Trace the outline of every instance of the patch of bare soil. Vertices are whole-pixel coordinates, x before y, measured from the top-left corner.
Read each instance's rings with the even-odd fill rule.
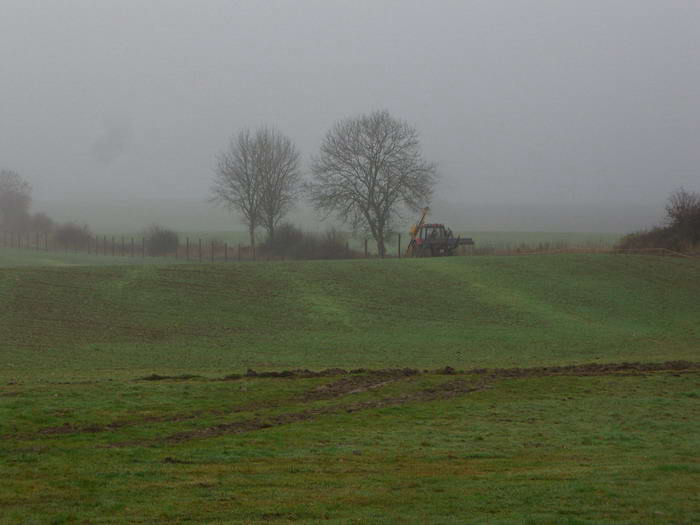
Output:
[[[381,388],[385,385],[414,376],[419,374],[419,370],[406,368],[406,369],[377,370],[366,375],[349,375],[336,381],[318,386],[310,390],[303,395],[302,399],[306,401],[312,401],[336,398],[344,396]]]
[[[669,361],[661,363],[645,363],[635,362],[613,363],[590,363],[586,364],[548,367],[485,369],[474,369],[461,372],[457,372],[447,367],[450,371],[445,372],[446,368],[435,372],[444,373],[477,374],[495,378],[509,378],[532,377],[559,375],[588,376],[611,375],[636,375],[653,372],[668,371],[695,371],[700,370],[700,363],[685,361]]]

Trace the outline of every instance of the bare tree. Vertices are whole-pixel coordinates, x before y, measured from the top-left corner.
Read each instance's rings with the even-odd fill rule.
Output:
[[[31,187],[20,175],[13,171],[3,169],[0,173],[0,223],[2,227],[11,230],[20,231],[29,225],[30,221],[29,210],[31,199]]]
[[[299,153],[291,139],[274,130],[265,128],[256,132],[256,148],[259,156],[257,164],[260,181],[260,217],[262,226],[267,230],[270,239],[274,239],[275,229],[279,222],[294,206],[298,197],[301,175],[300,170]]]
[[[291,140],[277,131],[266,128],[262,128],[253,133],[246,129],[241,132],[218,157],[215,181],[212,190],[213,195],[212,200],[240,213],[249,231],[251,246],[255,246],[255,231],[258,226],[263,226],[272,238],[276,226],[294,205],[300,180],[299,163],[299,153]]]
[[[254,140],[249,130],[245,129],[239,133],[237,137],[231,140],[227,149],[220,153],[217,160],[216,176],[212,191],[212,201],[225,206],[230,210],[239,212],[249,231],[251,246],[255,246],[255,230],[260,220],[260,181],[256,168],[256,154]]]
[[[401,214],[402,209],[417,210],[430,202],[437,176],[435,165],[423,160],[417,131],[405,122],[394,118],[386,111],[377,111],[354,118],[348,118],[337,123],[326,135],[321,146],[319,155],[312,160],[313,180],[306,186],[310,199],[317,210],[328,214],[335,214],[338,219],[352,225],[354,231],[369,232],[376,241],[379,255],[385,256],[385,241]]]
[[[668,225],[678,232],[684,238],[692,244],[700,243],[700,194],[693,192],[689,192],[682,187],[669,196],[666,207],[666,217]]]

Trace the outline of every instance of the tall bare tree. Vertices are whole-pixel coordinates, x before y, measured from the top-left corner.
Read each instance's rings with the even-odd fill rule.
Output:
[[[299,164],[299,153],[291,140],[277,131],[269,128],[262,128],[252,133],[247,129],[243,130],[229,144],[228,148],[218,155],[215,181],[212,190],[213,195],[212,200],[240,214],[249,231],[251,246],[255,246],[255,231],[258,226],[264,226],[271,238],[278,223],[294,205],[297,196],[300,179]]]
[[[404,121],[394,118],[386,111],[377,111],[340,121],[327,133],[322,143],[319,155],[312,160],[312,180],[307,186],[309,197],[316,209],[328,215],[333,213],[341,221],[351,224],[354,230],[369,232],[376,241],[379,255],[385,256],[385,239],[404,209],[416,211],[430,202],[437,177],[435,165],[423,159],[417,131]]]
[[[31,201],[31,187],[18,173],[8,170],[0,170],[0,225],[7,230],[20,231],[28,227],[30,222],[29,209]]]
[[[228,148],[218,155],[215,181],[212,190],[212,200],[226,207],[231,211],[239,212],[244,223],[248,228],[251,246],[255,246],[255,230],[260,220],[259,206],[260,196],[260,181],[255,168],[256,162],[256,156],[254,140],[249,130],[245,129],[229,142]]]
[[[260,181],[260,217],[262,226],[266,229],[270,239],[274,238],[275,230],[279,222],[294,206],[299,193],[299,188],[301,180],[299,153],[291,139],[272,129],[264,128],[256,132],[256,139],[257,151],[259,156],[257,164]]]

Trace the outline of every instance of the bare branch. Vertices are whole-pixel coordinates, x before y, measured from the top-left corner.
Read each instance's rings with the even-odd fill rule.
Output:
[[[312,159],[313,181],[307,185],[307,192],[316,210],[328,215],[333,214],[340,220],[351,225],[355,231],[370,232],[376,241],[380,255],[385,253],[384,243],[387,233],[392,230],[403,209],[414,210],[429,204],[437,177],[435,165],[427,162],[422,158],[417,131],[405,122],[395,119],[386,111],[377,111],[357,118],[349,118],[339,122],[326,134],[318,156]]]
[[[255,229],[262,225],[272,237],[275,227],[294,205],[297,199],[300,180],[299,153],[291,140],[274,129],[262,128],[252,133],[247,129],[240,132],[236,138],[231,141],[227,149],[218,155],[215,181],[212,187],[212,201],[239,213],[243,221],[248,227],[251,239],[251,244],[255,244]]]

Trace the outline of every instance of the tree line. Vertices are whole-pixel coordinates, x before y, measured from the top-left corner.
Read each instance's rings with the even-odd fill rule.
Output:
[[[618,248],[631,249],[664,248],[681,252],[688,252],[700,250],[700,193],[688,191],[681,187],[669,196],[665,207],[666,215],[661,223],[649,229],[642,230],[626,235],[618,244]]]
[[[429,204],[437,178],[436,165],[423,159],[417,130],[404,121],[394,118],[385,110],[339,120],[326,134],[317,155],[311,157],[310,178],[302,177],[299,151],[291,139],[275,129],[263,127],[253,131],[246,129],[239,132],[218,156],[211,200],[237,213],[248,229],[251,246],[256,244],[255,232],[259,226],[267,230],[268,242],[274,241],[277,227],[301,197],[305,197],[324,218],[332,216],[352,228],[354,232],[368,234],[375,240],[380,257],[386,254],[385,240],[405,210],[415,211]]]

